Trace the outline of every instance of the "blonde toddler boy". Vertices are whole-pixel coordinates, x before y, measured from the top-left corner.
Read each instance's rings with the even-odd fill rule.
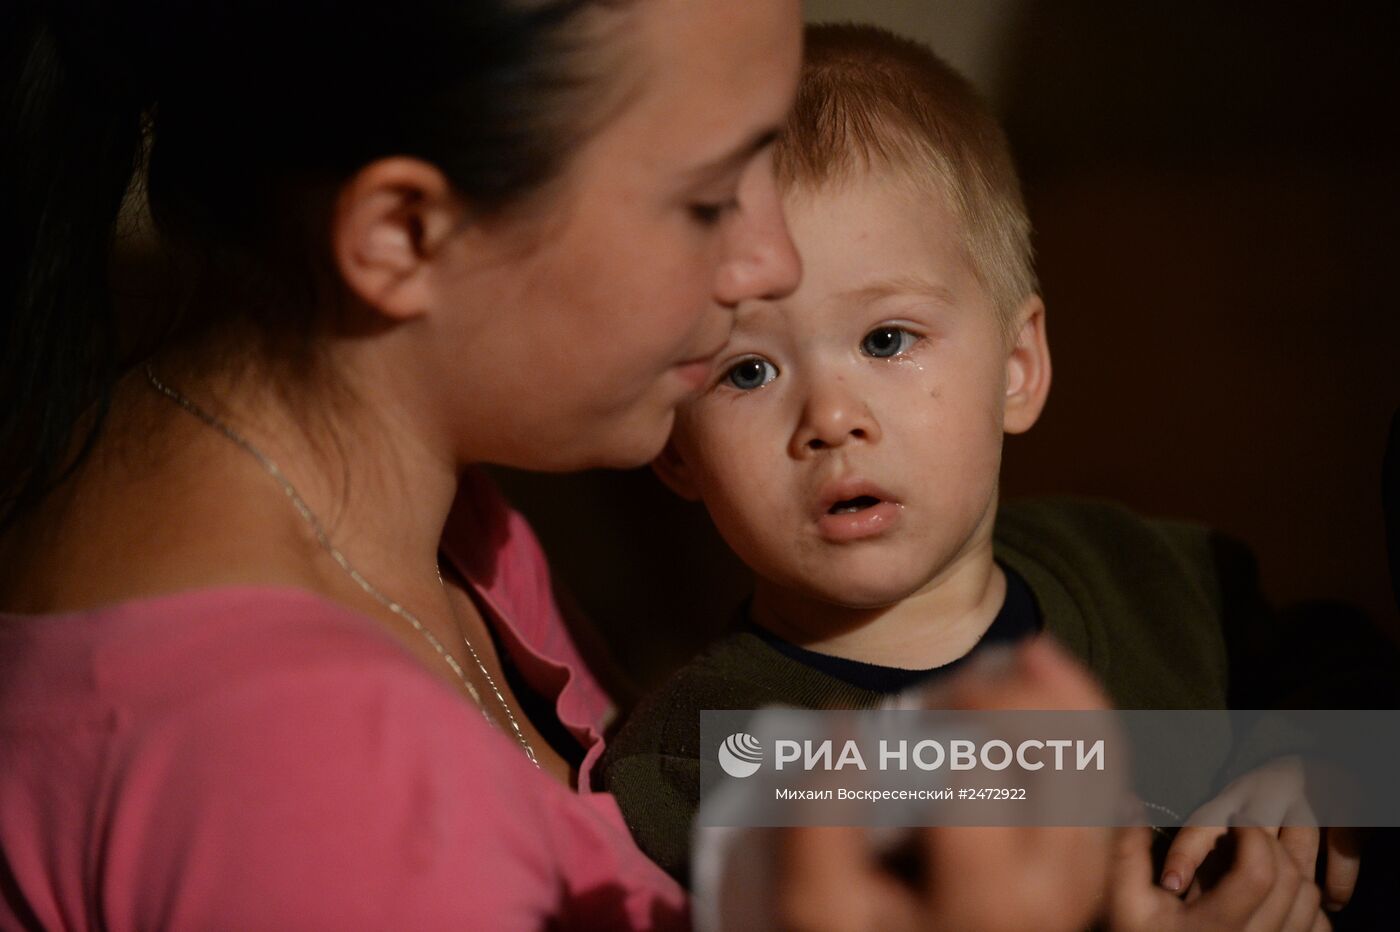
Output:
[[[869,708],[908,686],[948,674],[985,646],[1050,633],[1092,668],[1120,708],[1226,708],[1241,698],[1225,645],[1265,623],[1248,555],[1202,527],[1145,520],[1109,504],[1047,502],[1000,507],[997,489],[1003,436],[1031,429],[1046,403],[1052,369],[1022,196],[1003,133],[964,80],[923,47],[869,26],[811,27],[796,109],[774,155],[790,226],[804,263],[803,283],[787,298],[745,302],[703,393],[681,409],[670,444],[654,470],[679,495],[703,501],[724,539],[755,573],[756,588],[737,629],[681,670],[639,708],[609,748],[605,777],[644,851],[684,879],[699,785],[699,711],[750,708],[776,703],[814,708]]]

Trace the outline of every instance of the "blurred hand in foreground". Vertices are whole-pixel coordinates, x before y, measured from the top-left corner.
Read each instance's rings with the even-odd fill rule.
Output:
[[[1050,932],[1085,929],[1102,909],[1114,841],[1111,827],[932,827],[913,830],[895,852],[873,845],[868,830],[856,827],[792,828],[777,831],[775,925],[794,932],[843,932],[859,930],[943,929],[976,932],[1035,929]],[[923,697],[930,707],[975,710],[1094,710],[1108,708],[1108,700],[1088,672],[1051,642],[1043,638],[974,664],[954,679]]]

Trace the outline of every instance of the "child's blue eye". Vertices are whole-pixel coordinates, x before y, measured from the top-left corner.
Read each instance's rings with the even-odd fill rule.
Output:
[[[861,349],[866,355],[877,358],[889,358],[905,352],[913,345],[917,338],[914,334],[900,327],[880,327],[868,333],[862,340]]]
[[[775,366],[766,360],[752,357],[739,362],[729,369],[725,377],[729,384],[738,389],[748,391],[759,388],[773,380],[778,374]]]

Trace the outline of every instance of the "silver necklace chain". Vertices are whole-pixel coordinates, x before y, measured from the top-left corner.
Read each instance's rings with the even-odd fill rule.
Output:
[[[257,460],[267,473],[276,480],[291,503],[312,530],[319,545],[357,584],[361,589],[379,602],[389,611],[402,618],[425,639],[461,682],[488,722],[496,724],[488,712],[479,692],[460,664],[429,629],[409,610],[383,593],[354,568],[342,552],[333,544],[321,523],[294,486],[273,460],[233,428],[157,377],[148,364],[144,370],[151,386],[204,423],[218,431]],[[498,701],[513,732],[529,760],[538,768],[540,764],[502,692],[465,633],[459,632],[466,649]],[[439,583],[446,587],[439,565],[436,569]]]

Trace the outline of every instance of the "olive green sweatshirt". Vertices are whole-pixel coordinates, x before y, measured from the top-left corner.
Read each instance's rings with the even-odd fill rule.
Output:
[[[1297,668],[1271,659],[1280,641],[1275,619],[1259,596],[1253,559],[1243,547],[1200,526],[1143,519],[1114,504],[1045,500],[1004,506],[998,514],[994,536],[995,558],[1022,576],[1031,590],[1046,630],[1091,668],[1106,687],[1116,707],[1130,709],[1216,709],[1278,706],[1281,673]],[[789,657],[749,630],[726,635],[675,674],[637,707],[611,744],[603,762],[605,788],[615,796],[642,850],[683,882],[687,879],[691,825],[699,800],[700,711],[743,710],[778,704],[807,708],[871,708],[887,697],[848,683]],[[1223,760],[1228,748],[1211,749]]]

